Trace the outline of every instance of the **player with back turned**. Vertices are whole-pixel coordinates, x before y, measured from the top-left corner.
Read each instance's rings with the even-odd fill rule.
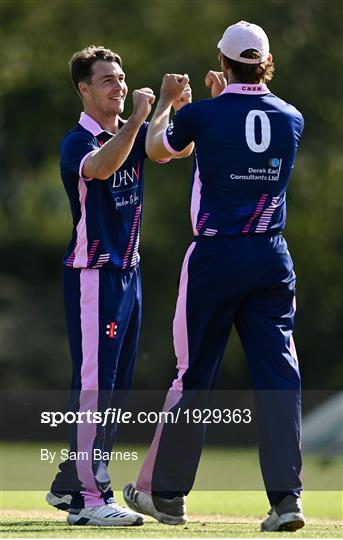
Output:
[[[303,118],[299,111],[270,92],[266,84],[272,78],[274,66],[266,33],[256,25],[242,21],[227,28],[219,43],[221,72],[210,71],[205,79],[213,98],[187,105],[168,123],[171,104],[187,82],[173,75],[165,75],[159,101],[148,131],[147,149],[155,160],[177,155],[191,142],[195,143],[196,155],[192,187],[191,212],[194,240],[187,251],[182,267],[173,330],[178,373],[167,395],[164,410],[187,410],[195,406],[204,407],[211,390],[215,387],[219,367],[231,329],[235,324],[247,358],[255,390],[261,471],[271,508],[269,516],[262,524],[262,531],[295,530],[305,525],[300,496],[302,490],[300,436],[301,414],[300,374],[293,338],[295,307],[295,275],[292,261],[282,234],[286,219],[286,194],[303,128]],[[165,424],[159,426],[136,484],[130,483],[124,489],[124,499],[132,509],[152,516],[163,523],[181,524],[186,522],[185,497],[193,487],[204,437],[204,424]]]
[[[133,91],[133,112],[126,122],[121,117],[128,90],[120,56],[112,51],[101,47],[90,46],[74,54],[70,62],[71,79],[84,107],[78,125],[64,137],[61,146],[61,175],[70,204],[73,220],[73,234],[63,262],[63,287],[69,342],[73,366],[70,409],[77,412],[101,412],[120,405],[124,392],[130,388],[137,349],[141,319],[141,283],[138,252],[143,200],[143,169],[146,152],[147,117],[155,98],[150,87]],[[72,424],[69,459],[63,462],[46,498],[48,503],[56,508],[68,511],[67,523],[75,525],[126,526],[143,524],[143,517],[117,504],[111,489],[107,455],[111,452],[116,430],[116,424],[104,426],[92,423]],[[179,109],[191,100],[190,87],[174,101],[174,108]],[[94,459],[99,453],[104,459]],[[186,152],[192,152],[192,144]],[[76,454],[76,461],[70,458]]]

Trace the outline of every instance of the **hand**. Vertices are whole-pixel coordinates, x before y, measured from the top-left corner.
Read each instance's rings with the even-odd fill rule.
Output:
[[[152,89],[146,87],[139,89],[133,91],[133,111],[132,116],[133,116],[142,123],[143,123],[151,111],[151,107],[155,100],[155,97]]]
[[[219,72],[210,70],[207,74],[205,78],[205,86],[211,89],[211,96],[214,97],[218,96],[226,87],[227,86],[227,82],[223,72]]]
[[[160,94],[160,100],[166,100],[170,105],[178,98],[179,98],[189,84],[189,78],[187,74],[182,75],[178,74],[166,74],[163,79]]]
[[[176,112],[182,108],[184,106],[192,102],[192,92],[191,88],[189,84],[187,84],[182,93],[182,94],[173,101],[172,105],[175,111]]]

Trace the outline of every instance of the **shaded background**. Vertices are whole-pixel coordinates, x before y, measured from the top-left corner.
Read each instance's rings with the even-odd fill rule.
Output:
[[[243,18],[263,26],[269,36],[277,71],[270,86],[272,91],[301,110],[305,118],[305,130],[288,196],[288,221],[285,233],[298,275],[296,331],[295,335],[305,388],[328,389],[341,387],[342,375],[340,323],[342,319],[342,160],[342,29],[343,2],[339,0],[210,0],[107,1],[103,0],[33,1],[1,0],[2,50],[1,75],[2,102],[0,143],[3,154],[1,177],[1,298],[0,309],[1,341],[1,386],[13,389],[64,388],[69,386],[70,364],[64,320],[60,278],[62,256],[71,234],[70,210],[59,175],[59,140],[78,120],[81,105],[69,81],[67,63],[73,52],[93,43],[111,48],[122,56],[130,90],[149,85],[157,92],[164,72],[186,72],[190,75],[194,100],[209,96],[203,82],[207,69],[217,69],[217,42],[227,26]],[[184,253],[192,238],[188,209],[192,160],[188,158],[162,167],[146,163],[146,186],[141,249],[144,296],[143,328],[135,378],[135,388],[166,388],[175,372],[171,330],[179,272]],[[234,332],[223,361],[219,383],[221,388],[246,388],[251,384],[241,346]],[[125,115],[129,117],[132,100],[128,94]]]

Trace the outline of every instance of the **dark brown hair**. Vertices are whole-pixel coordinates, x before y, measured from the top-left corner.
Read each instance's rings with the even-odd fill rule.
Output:
[[[248,64],[236,61],[229,58],[224,55],[222,55],[225,62],[231,69],[236,78],[242,83],[256,84],[260,82],[264,83],[268,82],[272,79],[275,69],[274,63],[267,60],[259,64]],[[257,51],[253,49],[248,49],[240,54],[243,58],[261,58],[261,54]]]
[[[79,95],[80,95],[78,83],[82,81],[90,84],[92,75],[92,66],[98,60],[118,63],[122,68],[122,61],[120,56],[114,52],[101,46],[91,45],[73,54],[73,55],[69,62],[70,75],[74,86]]]

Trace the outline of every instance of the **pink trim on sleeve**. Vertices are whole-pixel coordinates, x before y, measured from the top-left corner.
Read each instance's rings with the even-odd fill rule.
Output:
[[[163,133],[163,143],[167,151],[174,155],[180,155],[183,151],[184,150],[178,151],[177,151],[170,146],[167,136],[167,131],[166,129]]]
[[[83,176],[82,171],[85,160],[91,155],[95,154],[98,151],[96,150],[92,150],[83,157],[80,163],[79,170],[79,177],[84,180],[87,181],[89,181],[93,179],[93,177],[89,177]]]
[[[172,158],[164,158],[166,159],[156,160],[156,163],[160,164],[164,164],[170,162]]]

